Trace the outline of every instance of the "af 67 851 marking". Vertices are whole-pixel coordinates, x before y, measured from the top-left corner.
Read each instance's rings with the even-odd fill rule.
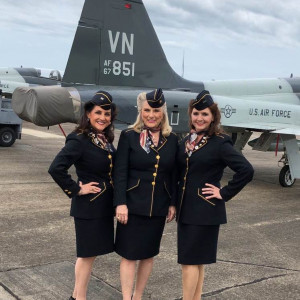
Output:
[[[121,75],[126,76],[130,76],[134,77],[135,73],[135,64],[134,62],[122,61],[124,62],[118,61],[105,60],[104,62],[104,66],[112,66],[110,67],[106,67],[103,69],[103,73],[106,75],[110,74],[111,73],[114,75],[118,76]]]

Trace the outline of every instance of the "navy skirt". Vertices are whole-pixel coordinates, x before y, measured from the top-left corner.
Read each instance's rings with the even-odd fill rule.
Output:
[[[144,259],[151,258],[159,254],[160,244],[166,220],[166,217],[153,217],[134,215],[129,214],[128,223],[125,225],[118,222],[116,231],[115,250],[119,255],[129,260],[140,260]]]
[[[185,265],[198,265],[215,263],[216,261],[219,230],[220,225],[196,225],[184,224],[178,221],[178,263]]]
[[[76,236],[76,241],[77,257],[90,257],[107,254],[114,251],[114,221],[113,216],[109,217],[105,217],[96,219],[82,219],[74,217],[75,228]]]

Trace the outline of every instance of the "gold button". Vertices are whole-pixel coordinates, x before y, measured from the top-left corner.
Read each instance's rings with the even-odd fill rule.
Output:
[[[187,162],[189,159],[190,158],[186,158]]]
[[[110,181],[110,184],[113,184],[113,181]]]
[[[155,184],[155,182],[152,182],[153,187]]]
[[[71,194],[70,190],[68,193],[69,194]]]
[[[181,188],[184,190],[185,190],[185,187]]]
[[[109,154],[108,157],[110,159],[113,157]]]
[[[113,174],[110,173],[107,175],[111,176]]]
[[[156,159],[160,159],[160,156],[158,155],[157,154]]]
[[[186,177],[184,177],[184,181],[186,181]]]
[[[157,175],[157,173],[153,173],[153,176],[156,177]]]
[[[114,167],[112,166],[114,165],[110,164],[110,168]]]
[[[66,190],[63,191],[68,192],[67,188]]]
[[[155,168],[157,169],[158,168],[158,164],[155,164]]]

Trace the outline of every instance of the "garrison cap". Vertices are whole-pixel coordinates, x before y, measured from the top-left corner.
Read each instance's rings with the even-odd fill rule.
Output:
[[[194,101],[191,106],[197,109],[198,110],[202,110],[206,108],[211,106],[214,102],[209,92],[210,91],[204,90],[199,93]]]
[[[149,105],[153,108],[158,108],[164,105],[165,101],[165,100],[162,89],[160,88],[158,88],[146,94],[146,98]]]
[[[106,110],[111,109],[112,100],[113,100],[111,95],[107,92],[105,91],[101,91],[101,90],[97,92],[96,93],[90,101],[92,103],[99,106],[103,109]]]

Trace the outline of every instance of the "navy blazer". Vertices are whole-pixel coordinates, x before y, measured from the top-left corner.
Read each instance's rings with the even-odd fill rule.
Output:
[[[114,206],[126,204],[130,214],[149,216],[166,216],[170,205],[176,205],[176,177],[174,177],[174,171],[178,141],[177,137],[173,132],[166,138],[161,133],[158,147],[151,146],[149,154],[140,146],[140,134],[131,129],[122,130],[117,150],[114,174]]]
[[[202,139],[195,148],[190,158],[185,151],[185,145],[187,137],[180,143],[177,157],[179,173],[179,187],[177,213],[177,219],[182,223],[198,225],[213,225],[222,224],[227,222],[226,215],[225,202],[229,200],[242,190],[245,185],[252,180],[254,171],[251,165],[242,154],[234,149],[231,138],[223,133]],[[221,200],[214,198],[210,199],[206,199],[207,194],[202,194],[202,188],[206,187],[204,183],[209,183],[221,188],[220,182],[223,175],[223,171],[227,166],[235,172],[232,179],[226,186],[222,187],[220,193],[223,199]]]
[[[58,184],[68,197],[72,198],[71,209],[70,216],[87,219],[97,218],[107,216],[112,216],[114,212],[113,209],[113,197],[112,174],[113,163],[115,155],[115,148],[112,153],[105,150],[93,142],[92,138],[84,134],[73,132],[67,136],[65,147],[57,154],[48,171],[56,183]],[[91,182],[98,182],[101,189],[100,193],[94,194],[78,195],[80,188],[78,182],[80,181],[84,184]],[[75,182],[68,173],[68,170],[73,164],[75,167],[78,180]]]

